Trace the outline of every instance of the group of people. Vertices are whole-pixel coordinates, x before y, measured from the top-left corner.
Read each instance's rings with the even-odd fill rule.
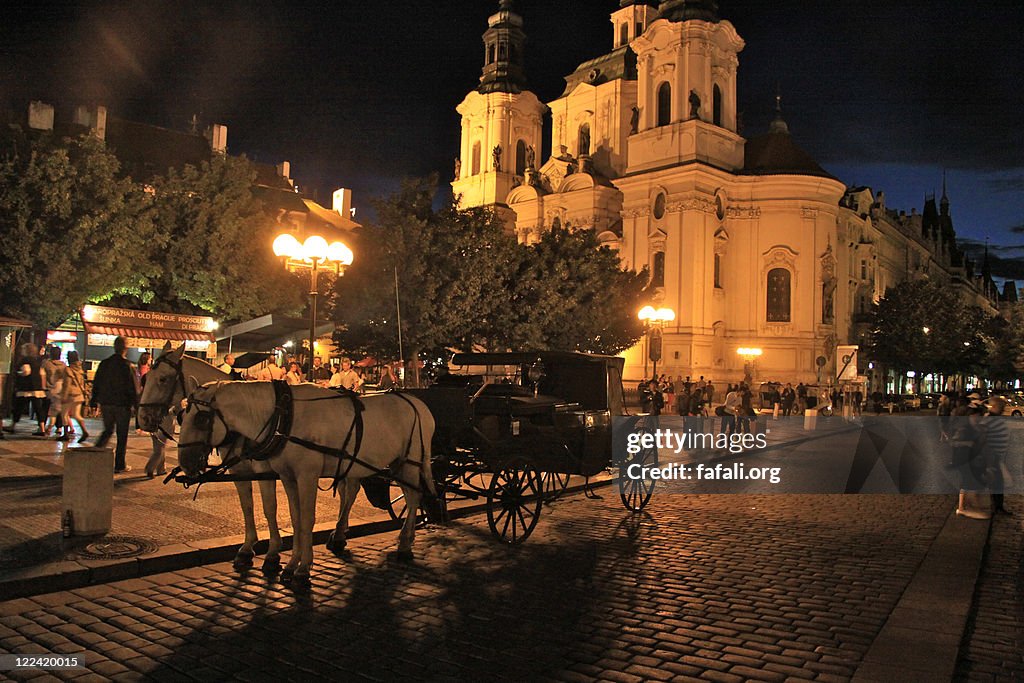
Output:
[[[707,409],[715,399],[715,388],[711,380],[707,380],[702,376],[695,382],[688,376],[684,379],[681,375],[674,380],[664,374],[659,377],[641,380],[638,389],[642,412],[659,415],[667,411],[680,415],[707,415]]]
[[[60,441],[70,441],[75,435],[73,423],[77,423],[81,433],[78,442],[83,443],[89,435],[83,424],[82,407],[87,397],[85,372],[77,352],[70,351],[66,365],[61,359],[61,349],[56,345],[44,350],[46,355],[41,355],[38,347],[30,342],[22,345],[16,365],[11,424],[3,428],[3,432],[12,433],[22,417],[31,414],[38,424],[33,436],[48,436],[52,434]]]
[[[986,403],[978,392],[967,395],[942,396],[938,410],[940,421],[940,440],[948,440],[952,446],[952,466],[961,473],[961,488],[956,513],[961,516],[986,520],[994,514],[1011,514],[1005,507],[1003,490],[1006,483],[1006,458],[1011,440],[1005,413],[1006,401],[998,396],[991,396]],[[983,501],[982,497],[986,491],[991,491],[991,504]]]

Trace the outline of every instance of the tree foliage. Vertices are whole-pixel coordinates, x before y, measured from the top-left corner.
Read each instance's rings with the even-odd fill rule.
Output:
[[[989,369],[991,378],[998,381],[1008,381],[1019,378],[1024,377],[1024,305],[1014,305],[1006,312],[1005,316],[994,319],[992,327],[992,348],[990,354]]]
[[[169,311],[188,313],[205,312],[224,319],[238,320],[276,310],[301,310],[305,291],[299,276],[289,274],[272,254],[271,245],[278,228],[251,190],[257,172],[246,158],[215,155],[198,167],[189,165],[180,171],[173,170],[155,181],[151,204],[152,219],[160,238],[151,242],[151,259],[160,266],[148,281],[143,296],[150,306]]]
[[[980,307],[967,301],[955,290],[930,281],[907,281],[889,289],[884,297],[874,306],[867,349],[868,357],[898,370],[915,370],[920,373],[936,372],[946,374],[980,371],[986,361],[989,344],[989,318]]]
[[[398,336],[395,282],[397,272],[404,350],[407,361],[417,354],[444,355],[446,349],[478,350],[549,349],[615,353],[635,344],[643,332],[635,312],[640,307],[646,275],[623,271],[615,253],[600,246],[590,231],[553,230],[533,246],[519,246],[496,215],[485,209],[432,208],[437,180],[432,178],[407,181],[395,196],[376,203],[378,220],[358,231],[355,262],[336,287],[333,315],[341,328],[335,339],[347,351],[387,358],[398,358]]]
[[[0,133],[0,252],[5,260],[0,272],[0,311],[6,315],[26,318],[41,326],[55,326],[88,301],[102,298],[115,291],[137,290],[152,273],[150,264],[137,258],[142,246],[155,236],[141,189],[119,175],[119,162],[96,137],[59,138],[51,134],[26,134],[13,126]]]

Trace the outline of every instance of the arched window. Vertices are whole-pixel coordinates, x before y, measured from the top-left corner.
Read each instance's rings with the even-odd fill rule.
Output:
[[[776,268],[769,271],[767,278],[767,297],[766,316],[767,322],[791,322],[791,276],[790,271],[784,268]]]
[[[578,152],[577,156],[586,156],[590,154],[590,146],[591,140],[590,131],[590,127],[588,123],[584,123],[579,127],[578,140],[578,144],[577,148]]]
[[[477,175],[480,173],[481,165],[481,144],[479,141],[474,143],[472,150],[472,163],[471,168],[472,170],[471,175]]]
[[[521,176],[525,175],[527,151],[527,144],[522,140],[518,140],[516,144],[515,169],[515,174]]]
[[[665,253],[660,251],[653,254],[652,272],[651,285],[655,287],[664,287],[665,281]]]
[[[625,45],[629,42],[629,36],[628,34],[629,28],[627,23],[623,23],[620,27],[620,37],[619,44],[620,46]]]
[[[659,87],[657,93],[657,113],[656,126],[659,127],[671,124],[672,105],[671,100],[672,95],[671,90],[671,85],[667,82],[663,82]]]
[[[721,270],[721,254],[716,253],[714,256],[714,287],[720,289],[722,288]]]
[[[716,84],[713,89],[713,123],[717,126],[722,126],[722,110],[723,106],[722,93],[720,87]]]

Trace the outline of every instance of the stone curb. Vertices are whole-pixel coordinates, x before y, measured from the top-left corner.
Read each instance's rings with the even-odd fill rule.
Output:
[[[116,560],[67,560],[43,564],[13,571],[0,579],[0,593],[5,601],[59,591],[78,589],[93,585],[190,568],[212,563],[233,561],[238,547],[244,542],[244,536],[238,535],[163,546],[156,551],[143,556]],[[356,538],[398,530],[400,525],[397,521],[388,519],[362,523],[351,526],[346,538]],[[449,514],[451,521],[482,513],[486,510],[486,502],[450,509]],[[321,523],[314,527],[313,540],[314,546],[324,544],[335,527],[335,523]],[[291,550],[293,537],[282,528],[282,550]],[[258,555],[266,552],[268,541],[264,538],[253,547]],[[590,483],[592,489],[614,484],[613,478]],[[565,494],[583,492],[584,485],[567,487]]]
[[[899,681],[954,681],[960,647],[967,624],[991,529],[991,520],[977,520],[960,517],[952,511],[887,621],[873,642],[852,679],[856,683]]]

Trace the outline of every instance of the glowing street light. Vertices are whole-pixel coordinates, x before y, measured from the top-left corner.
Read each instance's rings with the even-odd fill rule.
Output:
[[[645,306],[638,313],[638,319],[644,322],[646,331],[648,335],[648,356],[653,362],[653,376],[657,378],[657,362],[662,358],[662,325],[667,322],[673,322],[676,317],[674,310],[667,308],[660,308],[656,309],[652,306]],[[645,357],[645,364],[644,373],[646,377],[646,368],[647,357]]]
[[[745,363],[744,368],[744,373],[745,379],[749,379],[750,384],[753,384],[756,370],[756,361],[763,353],[762,348],[752,347],[742,347],[737,349],[737,354],[743,358]]]
[[[284,261],[285,266],[290,270],[296,271],[304,269],[310,269],[310,302],[309,367],[312,368],[316,333],[316,323],[318,288],[318,274],[321,266],[334,266],[336,275],[340,276],[346,267],[352,264],[354,256],[352,251],[346,245],[339,241],[328,243],[326,239],[319,235],[310,235],[302,242],[289,233],[283,233],[275,238],[272,245],[273,253]]]

